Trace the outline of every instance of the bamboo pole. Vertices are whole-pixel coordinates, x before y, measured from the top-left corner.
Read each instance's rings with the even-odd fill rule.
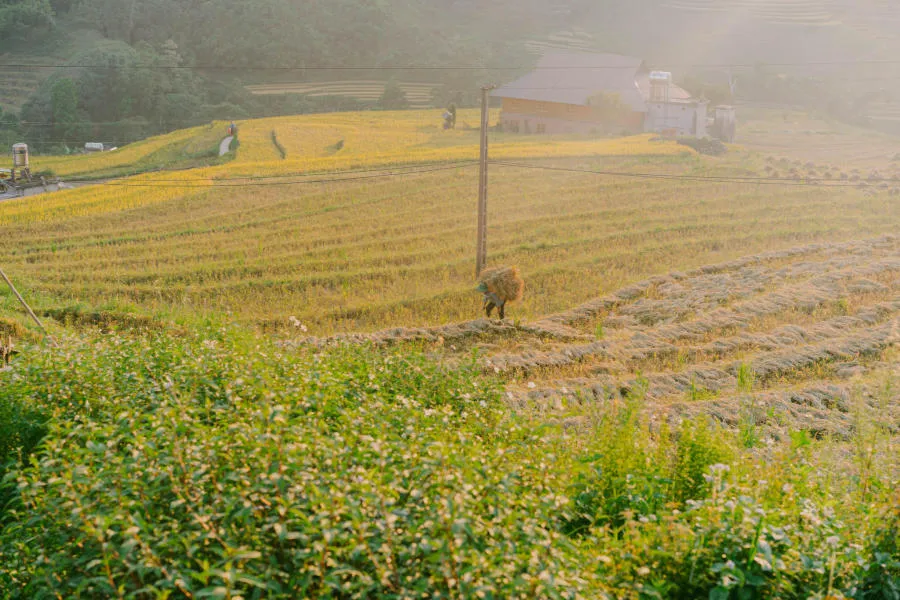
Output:
[[[57,345],[55,340],[49,333],[43,324],[25,300],[18,291],[12,282],[3,270],[0,267],[0,276],[6,283],[30,316],[39,327],[54,346]]]
[[[489,110],[490,92],[495,86],[484,86],[482,90],[482,103],[480,149],[479,195],[478,204],[477,240],[476,263],[476,279],[486,267],[487,255],[487,207],[488,185],[488,144]]]

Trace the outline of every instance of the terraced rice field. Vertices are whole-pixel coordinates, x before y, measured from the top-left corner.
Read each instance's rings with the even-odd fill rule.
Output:
[[[458,357],[478,348],[484,369],[507,376],[509,401],[516,407],[543,410],[558,416],[567,427],[579,427],[579,419],[565,419],[566,412],[585,404],[620,399],[639,388],[649,402],[647,410],[655,416],[709,414],[736,428],[746,422],[783,434],[798,427],[820,435],[850,436],[854,417],[851,397],[860,393],[860,380],[872,373],[896,371],[900,333],[900,236],[887,236],[862,241],[811,244],[652,277],[563,312],[525,323],[480,320],[441,328],[388,330],[375,335],[303,340],[301,344],[326,344],[338,340],[387,344],[418,341]],[[881,407],[884,423],[900,422],[900,405]]]
[[[208,178],[203,185],[191,171],[180,174],[183,187],[171,173],[135,179],[123,187],[99,186],[0,205],[0,234],[7,241],[0,250],[0,264],[20,277],[22,284],[49,309],[79,302],[186,318],[215,314],[269,329],[286,329],[294,316],[314,334],[436,324],[470,319],[478,314],[478,299],[473,290],[474,204],[477,170],[469,166],[440,171],[358,181],[221,188]],[[537,319],[662,271],[693,268],[756,251],[786,248],[800,243],[844,240],[896,231],[900,220],[897,204],[889,194],[868,194],[854,189],[776,188],[738,184],[642,180],[496,166],[492,170],[489,253],[492,264],[518,263],[528,280],[527,300],[511,314],[520,319]],[[568,168],[683,173],[736,168],[744,159],[725,164],[691,155],[542,159],[539,163]],[[168,178],[153,187],[153,177]]]
[[[821,25],[834,24],[838,15],[832,2],[824,0],[669,0],[664,6],[680,10],[701,13],[723,13],[732,18],[736,16],[758,18],[774,23],[802,25]]]
[[[557,32],[544,37],[526,42],[525,46],[528,51],[537,56],[541,56],[551,51],[560,50],[580,52],[597,52],[598,46],[597,40],[592,34],[580,29],[571,29],[573,30]]]
[[[18,111],[45,80],[53,74],[52,69],[28,67],[28,65],[63,64],[79,53],[101,43],[102,38],[98,32],[82,29],[76,24],[60,19],[59,28],[50,39],[29,42],[25,44],[17,43],[15,47],[9,46],[9,50],[0,54],[0,65],[8,64],[23,65],[19,67],[0,67],[0,105],[6,111]]]
[[[742,106],[740,112],[739,143],[754,150],[804,161],[827,162],[848,168],[878,169],[886,173],[897,171],[898,163],[892,160],[898,150],[898,140],[897,136],[881,134],[870,130],[864,130],[821,119],[798,111],[766,109]]]
[[[39,70],[23,68],[5,68],[0,71],[0,105],[6,110],[19,110],[28,98],[39,86],[45,77]],[[13,62],[13,57],[4,53],[0,58],[0,63],[6,63]]]
[[[374,80],[350,80],[346,81],[288,83],[253,85],[247,86],[248,91],[256,95],[276,95],[293,94],[311,97],[338,96],[350,97],[365,102],[375,103],[384,93],[386,82]],[[427,83],[401,82],[399,84],[412,108],[429,108],[434,106],[433,94],[439,84]]]
[[[863,30],[878,29],[885,31],[893,24],[900,23],[900,6],[891,0],[668,0],[663,3],[664,7],[697,14],[727,15],[730,19],[739,16],[745,18],[757,18],[770,23],[807,26],[844,25]]]
[[[212,152],[224,136],[226,126],[225,122],[213,122],[211,124],[177,131],[131,144],[110,152],[68,156],[37,156],[32,158],[32,168],[38,172],[47,170],[60,177],[67,177],[93,175],[98,177],[170,167],[175,163],[190,157]]]

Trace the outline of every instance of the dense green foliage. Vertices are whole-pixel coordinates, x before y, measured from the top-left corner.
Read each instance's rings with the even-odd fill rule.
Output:
[[[53,11],[49,0],[1,0],[0,5],[0,40],[7,38],[15,38],[17,33],[22,33],[39,28],[47,28],[53,24]]]
[[[865,493],[839,474],[823,476],[817,455],[828,450],[803,435],[759,458],[737,453],[731,436],[699,419],[673,427],[649,423],[638,412],[640,389],[631,402],[590,408],[576,433],[508,413],[496,384],[480,375],[475,363],[449,368],[415,352],[344,349],[298,354],[231,330],[211,330],[205,335],[92,336],[64,340],[60,350],[29,349],[13,369],[0,374],[0,429],[36,433],[12,438],[1,451],[21,464],[8,479],[16,496],[0,528],[0,587],[8,598],[90,597],[167,598],[414,597],[546,597],[797,598],[824,597],[895,598],[900,583],[899,520],[889,472],[871,472]],[[39,455],[33,454],[35,437],[47,433]]]

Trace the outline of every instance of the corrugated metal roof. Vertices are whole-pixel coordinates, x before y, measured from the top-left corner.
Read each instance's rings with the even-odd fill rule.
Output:
[[[683,102],[696,100],[690,93],[676,85],[669,83],[669,97],[672,102]],[[649,74],[643,73],[639,73],[636,78],[637,86],[645,100],[649,100],[651,84]]]
[[[611,54],[555,52],[546,55],[542,58],[533,72],[494,91],[493,96],[497,97],[580,105],[585,105],[590,97],[599,93],[618,93],[623,101],[638,113],[647,111],[645,99],[636,82],[636,76],[643,67],[643,61],[637,58]]]
[[[542,58],[533,72],[494,91],[494,97],[578,105],[585,105],[590,97],[599,93],[618,93],[623,101],[637,112],[646,112],[650,93],[649,73],[640,58],[611,54],[555,52],[546,55]],[[679,87],[670,85],[670,98],[674,103],[692,100],[691,94]]]

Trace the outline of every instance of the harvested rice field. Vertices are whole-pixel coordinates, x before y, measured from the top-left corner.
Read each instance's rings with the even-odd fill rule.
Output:
[[[736,428],[743,420],[774,431],[801,428],[816,434],[849,438],[854,417],[851,398],[859,394],[861,382],[869,376],[897,376],[897,345],[900,341],[900,236],[885,236],[864,241],[810,244],[648,278],[571,309],[531,321],[492,321],[484,319],[437,328],[393,329],[373,334],[301,339],[291,345],[327,346],[344,342],[386,345],[419,343],[460,359],[475,350],[484,371],[506,378],[508,402],[521,409],[535,409],[562,416],[567,427],[578,427],[579,419],[564,420],[564,415],[586,404],[620,401],[639,391],[649,413],[664,419],[667,414],[695,416],[705,412]],[[900,425],[900,406],[896,404],[868,407],[880,411],[885,423]]]
[[[476,317],[480,302],[474,291],[474,205],[478,168],[452,165],[450,169],[355,181],[238,187],[196,186],[186,174],[185,189],[172,182],[153,187],[151,178],[139,178],[131,185],[97,187],[0,205],[0,262],[52,308],[75,303],[129,307],[155,315],[187,319],[217,315],[269,330],[287,329],[289,316],[299,320],[318,336],[399,326],[432,326]],[[851,188],[777,187],[724,182],[651,180],[499,165],[492,169],[488,243],[490,264],[518,264],[528,284],[525,301],[510,312],[513,318],[535,320],[660,273],[693,268],[762,251],[786,249],[801,244],[870,238],[896,231],[900,214],[894,196]],[[523,164],[589,170],[683,174],[733,171],[737,164],[687,155],[668,158],[618,157],[531,161]]]

